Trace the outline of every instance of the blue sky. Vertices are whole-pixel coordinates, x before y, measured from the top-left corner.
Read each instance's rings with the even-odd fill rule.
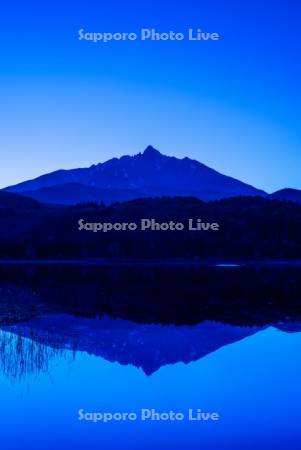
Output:
[[[189,0],[177,3],[173,1],[100,1],[70,2],[54,0],[41,3],[20,1],[2,6],[1,15],[0,67],[1,123],[0,147],[1,151],[0,183],[2,187],[60,168],[83,167],[125,154],[135,154],[151,144],[165,154],[192,157],[222,172],[269,191],[289,186],[301,189],[300,169],[301,165],[300,87],[301,69],[300,63],[301,37],[299,33],[301,6],[297,0],[279,1],[215,1]],[[155,28],[161,32],[170,30],[184,32],[189,28],[200,28],[205,31],[217,32],[222,36],[219,42],[143,42],[139,41],[102,43],[95,44],[77,40],[79,28],[97,32],[138,32],[142,27]]]

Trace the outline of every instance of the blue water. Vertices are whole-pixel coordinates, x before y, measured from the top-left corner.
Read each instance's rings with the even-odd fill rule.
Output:
[[[239,268],[242,266],[239,264],[229,264],[223,263],[225,264],[216,264],[215,267],[228,268]]]
[[[185,353],[190,349],[192,360],[196,352],[189,339],[205,340],[204,330],[216,339],[221,346],[216,350],[209,352],[202,357],[187,364],[180,362],[169,364],[167,347],[171,349],[173,362],[177,353],[176,329],[168,327],[147,326],[129,329],[127,323],[121,334],[118,324],[118,338],[111,339],[109,323],[101,336],[107,336],[106,345],[111,347],[111,354],[119,346],[127,346],[136,337],[135,344],[130,348],[134,359],[141,342],[152,356],[160,355],[161,366],[148,375],[143,369],[132,364],[120,364],[86,352],[71,350],[65,336],[61,346],[52,347],[44,345],[41,338],[33,340],[19,336],[17,330],[0,332],[1,363],[0,368],[0,398],[1,450],[87,449],[243,449],[301,449],[300,415],[301,411],[301,333],[286,333],[272,327],[257,329],[243,337],[240,330],[226,328],[207,325],[199,330],[194,327],[191,334],[188,327],[178,331],[186,336]],[[218,413],[221,420],[208,422],[194,422],[186,420],[176,422],[148,421],[97,423],[78,421],[78,409],[92,412],[115,411],[140,413],[141,408],[153,408],[160,412],[173,410],[185,413],[191,408]],[[235,342],[221,345],[221,333],[227,335],[227,343],[230,338]],[[152,333],[156,342],[156,348],[150,348]],[[87,321],[83,321],[83,329],[87,332]],[[160,341],[165,351],[160,353]],[[131,341],[123,339],[130,334]],[[181,356],[184,348],[178,348]],[[77,330],[81,328],[79,320]]]

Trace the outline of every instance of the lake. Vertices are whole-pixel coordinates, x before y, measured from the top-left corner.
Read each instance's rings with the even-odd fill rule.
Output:
[[[237,449],[299,449],[301,445],[300,415],[301,411],[301,316],[300,312],[301,278],[301,265],[273,264],[233,266],[223,262],[217,267],[171,267],[165,266],[143,267],[43,265],[30,264],[0,267],[0,342],[1,450],[31,450],[100,448],[107,449]]]
[[[234,326],[207,321],[195,326],[149,325],[105,317],[101,319],[87,319],[61,314],[50,314],[22,323],[2,327],[0,335],[0,356],[1,433],[2,449],[22,449],[26,450],[99,448],[110,449],[172,448],[209,449],[252,449],[281,448],[299,449],[301,440],[300,417],[301,340],[300,323],[284,324],[285,332],[276,326],[250,327]],[[79,410],[86,412],[124,412],[137,414],[137,420],[100,422],[79,420]],[[184,419],[172,421],[140,419],[141,409],[153,409],[157,412],[177,412],[184,414]],[[219,420],[188,421],[188,409],[219,414]]]

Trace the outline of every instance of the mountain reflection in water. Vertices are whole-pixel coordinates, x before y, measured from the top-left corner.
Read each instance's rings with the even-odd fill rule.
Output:
[[[51,314],[36,317],[30,321],[3,327],[0,333],[1,362],[0,375],[0,390],[2,405],[0,412],[1,438],[5,450],[36,450],[102,448],[109,450],[138,449],[152,450],[156,448],[197,450],[204,448],[211,450],[229,449],[233,450],[300,449],[301,434],[299,421],[300,413],[300,373],[301,368],[300,349],[301,339],[300,324],[285,322],[263,327],[235,326],[206,321],[195,326],[143,325],[127,321],[108,319],[84,319],[66,315]],[[78,412],[82,407],[86,411],[140,412],[142,408],[153,408],[157,411],[177,411],[186,414],[189,408],[219,412],[221,419],[215,423],[173,422],[148,422],[84,423],[78,420]]]
[[[205,321],[198,325],[188,326],[137,324],[129,321],[104,317],[100,319],[92,319],[80,318],[65,314],[50,314],[36,317],[29,321],[9,326],[2,327],[0,334],[0,365],[1,371],[12,379],[24,377],[29,374],[49,371],[50,361],[63,357],[67,350],[72,350],[73,356],[78,351],[101,357],[111,362],[117,362],[122,365],[131,365],[142,369],[146,375],[151,375],[163,366],[180,362],[187,364],[200,359],[226,345],[232,344],[267,328],[267,327],[234,326],[215,322]],[[284,328],[286,332],[299,330],[299,324],[291,325],[286,324]]]
[[[36,450],[102,448],[108,450],[139,449],[218,449],[245,450],[282,449],[299,450],[301,439],[300,421],[301,329],[301,267],[230,267],[173,269],[166,267],[155,268],[85,267],[33,267],[0,268],[0,344],[1,448],[8,450]],[[172,422],[91,424],[78,421],[79,408],[89,411],[139,411],[143,408],[154,408],[160,411],[172,410],[187,413],[188,408],[219,412],[221,420],[215,423]]]
[[[35,340],[33,335],[31,338],[25,338],[20,335],[0,330],[0,373],[8,377],[13,381],[18,381],[30,375],[36,375],[43,372],[48,372],[50,368],[50,363],[58,356],[62,357],[64,353],[63,349],[50,347]]]

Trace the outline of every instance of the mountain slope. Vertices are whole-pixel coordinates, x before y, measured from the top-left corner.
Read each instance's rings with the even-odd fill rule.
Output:
[[[116,201],[127,201],[144,196],[139,194],[139,191],[127,189],[104,189],[77,183],[67,183],[42,188],[30,191],[24,191],[24,195],[32,198],[40,202],[64,205],[69,205],[81,203],[93,202],[109,204]]]
[[[291,201],[301,203],[301,190],[287,188],[285,189],[284,189],[277,191],[270,195],[270,198],[273,199],[288,201]]]
[[[32,193],[40,189],[51,188],[48,194],[52,202],[57,202],[63,194],[61,185],[70,184],[84,185],[94,189],[103,189],[115,191],[114,200],[124,200],[125,195],[124,190],[134,193],[136,197],[155,196],[194,196],[204,200],[211,200],[235,196],[266,196],[264,192],[233,178],[223,175],[199,162],[188,158],[180,159],[163,155],[152,147],[150,145],[145,151],[134,156],[124,156],[118,159],[114,158],[104,163],[94,165],[89,168],[56,171],[17,185],[8,187],[7,191],[20,193],[33,197],[39,198],[39,194]],[[87,200],[95,200],[95,192],[88,195]],[[76,198],[72,198],[72,203],[77,202],[80,195],[74,194]]]
[[[28,197],[9,192],[1,191],[0,189],[0,210],[12,209],[16,209],[20,211],[30,209],[30,210],[34,209],[38,209],[42,207],[38,202]]]

